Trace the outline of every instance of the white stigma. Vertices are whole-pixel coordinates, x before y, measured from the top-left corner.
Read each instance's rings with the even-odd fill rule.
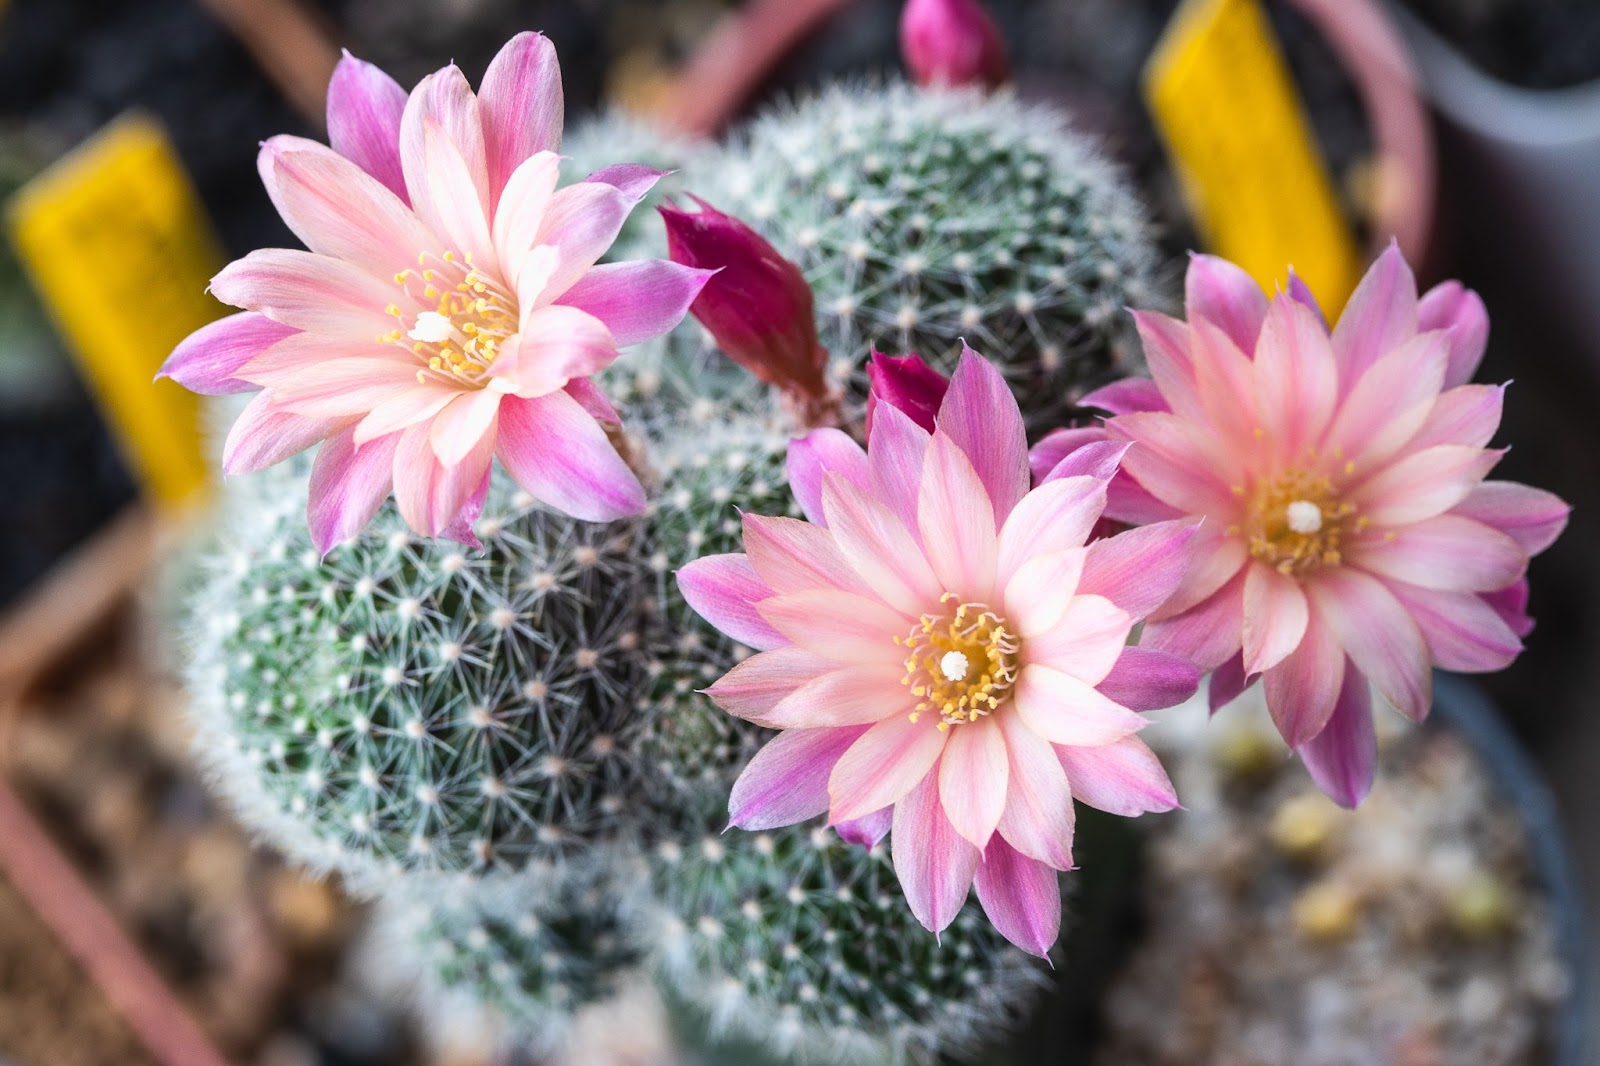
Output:
[[[963,681],[966,677],[969,669],[969,661],[966,655],[959,651],[949,651],[940,660],[940,670],[948,681],[955,682]]]
[[[414,325],[407,335],[412,339],[426,343],[441,343],[453,338],[456,330],[448,317],[436,311],[425,311],[418,314]]]
[[[1319,532],[1323,525],[1323,516],[1321,508],[1315,503],[1307,500],[1297,500],[1287,505],[1286,512],[1287,524],[1292,531],[1299,534],[1313,534]]]

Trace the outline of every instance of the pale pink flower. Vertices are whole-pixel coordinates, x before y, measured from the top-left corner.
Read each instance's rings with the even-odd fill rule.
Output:
[[[679,571],[687,601],[719,629],[758,650],[708,690],[729,713],[782,732],[748,764],[729,801],[732,825],[754,830],[789,824],[823,814],[850,839],[876,843],[891,828],[895,869],[915,916],[939,932],[955,917],[973,883],[990,920],[1013,943],[1042,956],[1056,939],[1060,915],[1057,872],[1073,866],[1074,799],[1126,816],[1176,806],[1169,779],[1137,733],[1147,722],[1137,711],[1177,703],[1193,692],[1200,676],[1192,663],[1126,644],[1133,626],[1176,589],[1186,566],[1193,522],[1178,520],[1087,545],[1122,445],[1082,449],[1031,492],[1021,414],[1000,372],[972,352],[964,353],[930,434],[891,402],[879,403],[867,451],[838,430],[817,430],[790,447],[790,483],[809,521],[746,515],[745,553],[704,558]]]
[[[1483,480],[1504,452],[1486,447],[1499,425],[1504,386],[1467,384],[1483,355],[1489,322],[1479,297],[1451,281],[1418,298],[1413,274],[1393,246],[1372,266],[1331,333],[1309,292],[1297,281],[1270,301],[1250,278],[1230,263],[1201,255],[1190,262],[1186,322],[1151,313],[1136,314],[1153,380],[1119,382],[1084,400],[1113,413],[1103,437],[1130,445],[1107,515],[1134,523],[1203,516],[1195,564],[1183,586],[1146,626],[1143,643],[1213,669],[1212,702],[1218,707],[1259,676],[1276,725],[1325,792],[1352,807],[1371,789],[1376,754],[1370,692],[1419,721],[1430,709],[1432,667],[1461,671],[1498,670],[1513,661],[1532,622],[1525,615],[1528,558],[1547,547],[1564,527],[1569,507],[1548,492],[1509,482]],[[1092,429],[1060,433],[1035,448],[1035,469],[1046,468],[1098,434]]]
[[[454,65],[426,77],[409,95],[378,69],[346,55],[334,73],[327,102],[331,147],[285,135],[265,142],[258,165],[273,204],[309,250],[261,249],[229,265],[211,283],[217,298],[246,310],[196,332],[176,350],[162,371],[199,393],[260,391],[239,417],[225,446],[224,469],[231,474],[262,469],[323,440],[312,473],[308,519],[321,551],[363,529],[392,489],[402,515],[417,532],[474,542],[469,527],[482,505],[492,456],[532,495],[578,518],[603,521],[643,510],[643,489],[610,442],[603,424],[617,415],[588,378],[617,358],[619,348],[662,334],[680,322],[708,274],[662,260],[596,265],[658,172],[620,165],[558,190],[563,99],[556,53],[545,37],[526,32],[508,43],[489,66],[477,96]]]

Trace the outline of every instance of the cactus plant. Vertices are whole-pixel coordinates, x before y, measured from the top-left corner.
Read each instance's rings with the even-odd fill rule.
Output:
[[[200,735],[198,749],[245,818],[291,855],[317,869],[337,869],[362,888],[393,870],[484,870],[581,853],[625,824],[622,797],[631,780],[634,689],[642,666],[639,610],[645,572],[637,561],[635,525],[590,525],[546,511],[497,471],[477,532],[484,550],[414,538],[390,503],[362,536],[317,559],[303,521],[305,465],[246,478],[224,503],[226,528],[203,562],[204,578],[192,601],[188,676]]]

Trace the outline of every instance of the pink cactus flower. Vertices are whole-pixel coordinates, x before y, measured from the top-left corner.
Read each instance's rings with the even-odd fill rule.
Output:
[[[418,533],[473,542],[470,526],[481,507],[493,456],[534,496],[581,519],[605,520],[642,511],[645,494],[603,428],[617,416],[588,378],[617,358],[619,348],[667,332],[681,320],[709,274],[663,260],[596,265],[658,173],[620,165],[558,190],[563,99],[555,50],[544,37],[526,32],[508,43],[490,65],[477,96],[454,65],[423,79],[409,95],[383,72],[346,54],[334,73],[327,102],[331,147],[295,137],[273,137],[258,157],[262,179],[280,214],[309,250],[261,249],[229,265],[211,283],[217,298],[246,310],[198,331],[179,346],[161,372],[203,394],[260,390],[233,426],[222,461],[229,474],[259,470],[323,441],[310,478],[309,521],[320,550],[359,533],[392,490],[403,517]]]
[[[1277,727],[1323,790],[1346,807],[1358,805],[1372,786],[1376,753],[1370,692],[1419,721],[1431,707],[1431,668],[1487,672],[1510,664],[1532,624],[1525,614],[1528,558],[1546,548],[1565,526],[1568,505],[1548,492],[1486,477],[1504,452],[1486,447],[1499,425],[1504,387],[1468,383],[1483,356],[1489,322],[1479,297],[1451,281],[1418,298],[1413,273],[1393,246],[1371,268],[1331,332],[1306,288],[1297,281],[1270,301],[1245,273],[1223,260],[1197,255],[1187,273],[1187,323],[1149,312],[1136,314],[1153,380],[1120,382],[1086,398],[1085,403],[1113,412],[1102,437],[1131,445],[1107,509],[1112,517],[1135,523],[1203,516],[1194,568],[1176,595],[1151,617],[1143,644],[1191,659],[1210,672],[1214,708],[1260,677]],[[1046,469],[1101,433],[1077,429],[1047,438],[1034,450],[1035,469]]]
[[[894,867],[915,917],[936,933],[951,923],[974,883],[986,913],[1008,940],[1043,956],[1057,937],[1060,914],[1057,871],[1073,867],[1074,799],[1127,816],[1176,806],[1169,779],[1138,733],[1147,721],[1138,711],[1175,704],[1194,692],[1200,675],[1191,662],[1126,644],[1133,626],[1176,590],[1186,568],[1194,522],[1173,521],[1084,546],[1124,446],[1104,443],[1081,451],[1030,492],[1024,427],[1018,407],[999,371],[972,352],[965,352],[929,433],[889,401],[880,403],[866,452],[838,430],[818,430],[791,445],[790,482],[809,521],[746,515],[744,553],[703,558],[679,572],[686,600],[719,629],[758,650],[707,691],[728,712],[782,732],[753,759],[731,791],[731,824],[751,830],[789,824],[823,814],[849,838],[874,843],[891,829]]]
[[[1010,66],[1004,42],[999,30],[979,0],[907,0],[902,15],[900,33],[903,56],[917,83],[924,86],[980,86],[996,89],[1010,78]]]

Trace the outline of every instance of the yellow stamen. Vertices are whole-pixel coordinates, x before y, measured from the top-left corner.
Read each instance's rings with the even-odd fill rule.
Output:
[[[1007,627],[1004,620],[983,603],[960,603],[953,613],[923,614],[906,637],[897,637],[894,642],[910,651],[904,661],[905,675],[901,681],[919,701],[909,716],[914,723],[926,711],[939,716],[938,729],[947,731],[952,725],[973,722],[996,711],[1009,696],[1018,672],[1019,639]],[[949,603],[956,598],[947,592],[940,602]]]

